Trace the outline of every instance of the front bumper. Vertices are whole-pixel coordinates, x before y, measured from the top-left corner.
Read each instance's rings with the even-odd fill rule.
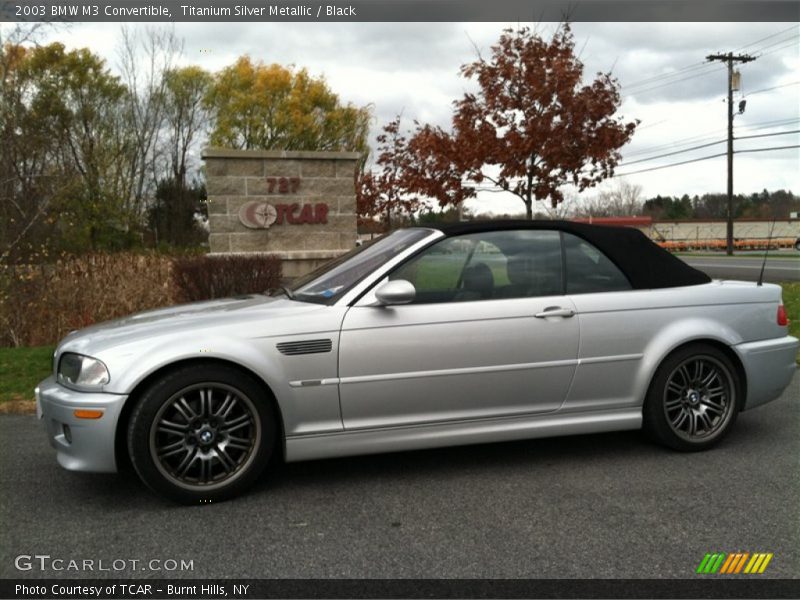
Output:
[[[52,376],[40,383],[36,390],[37,415],[45,426],[50,443],[57,451],[57,459],[60,465],[69,470],[92,472],[117,472],[115,454],[115,437],[118,419],[127,396],[107,393],[90,393],[74,391],[58,384]],[[100,418],[92,419],[77,418],[73,412],[79,409],[98,410],[103,413]]]
[[[796,361],[798,349],[800,342],[797,338],[790,336],[741,344],[733,346],[741,360],[744,367],[747,380],[747,389],[744,411],[778,398],[790,384],[796,369]]]

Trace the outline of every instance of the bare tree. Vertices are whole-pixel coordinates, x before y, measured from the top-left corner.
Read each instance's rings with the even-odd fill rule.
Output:
[[[126,200],[128,213],[136,217],[141,215],[146,205],[147,198],[152,194],[163,171],[159,139],[165,120],[165,100],[167,93],[167,79],[164,75],[172,70],[183,49],[183,43],[175,34],[174,29],[150,28],[142,31],[123,26],[121,30],[122,41],[118,53],[118,65],[123,81],[128,89],[125,119],[129,120],[129,170],[128,174],[130,186],[129,196]]]
[[[171,175],[181,187],[185,187],[188,168],[189,152],[207,130],[209,119],[209,112],[204,101],[213,79],[211,74],[196,66],[189,66],[170,70],[164,74],[165,84],[164,106],[165,122],[165,151],[169,160]]]
[[[550,203],[542,203],[537,206],[537,211],[534,215],[534,218],[538,219],[561,220],[568,219],[576,215],[577,211],[578,196],[577,192],[565,191],[562,193],[565,200],[554,206]]]
[[[642,190],[641,186],[633,184],[623,179],[615,179],[612,184],[605,189],[600,191],[597,195],[580,202],[576,208],[576,216],[587,217],[616,217],[641,215],[643,211]]]
[[[190,153],[206,131],[209,120],[205,99],[213,77],[198,66],[188,66],[170,70],[164,74],[165,84],[164,108],[165,120],[160,153],[164,156],[168,168],[160,177],[154,200],[148,209],[148,220],[156,240],[166,241],[170,243],[186,244],[197,238],[196,216],[202,188],[194,179],[188,177]]]

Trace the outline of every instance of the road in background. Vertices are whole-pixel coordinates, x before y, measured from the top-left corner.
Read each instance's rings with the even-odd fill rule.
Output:
[[[730,436],[713,450],[700,453],[679,453],[647,442],[639,432],[578,436],[290,464],[275,469],[247,495],[225,503],[192,507],[175,506],[154,496],[137,481],[116,476],[69,473],[59,467],[39,423],[31,416],[0,416],[0,437],[3,441],[0,478],[0,577],[123,577],[406,578],[692,578],[706,552],[774,552],[774,557],[762,577],[797,577],[800,572],[800,374],[780,400],[741,414]],[[175,573],[15,571],[14,556],[41,554],[67,559],[193,559],[194,572]]]
[[[685,262],[706,273],[713,278],[722,279],[732,279],[750,281],[757,281],[761,268],[763,257],[755,254],[751,254],[729,257],[724,255],[714,256],[691,256],[677,255]],[[786,281],[800,281],[800,261],[796,258],[782,257],[779,253],[769,255],[764,272],[764,281],[776,283]]]

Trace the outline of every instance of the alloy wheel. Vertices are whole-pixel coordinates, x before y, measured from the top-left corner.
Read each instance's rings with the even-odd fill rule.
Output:
[[[193,490],[212,490],[229,484],[244,472],[253,459],[261,438],[261,425],[255,405],[243,392],[227,384],[206,382],[192,385],[182,389],[170,397],[157,412],[150,429],[149,443],[150,453],[156,468],[176,485]]]
[[[663,394],[663,405],[668,424],[675,434],[688,441],[699,441],[711,438],[723,429],[730,419],[736,403],[733,379],[728,369],[718,360],[711,356],[692,356],[679,364],[668,376]]]

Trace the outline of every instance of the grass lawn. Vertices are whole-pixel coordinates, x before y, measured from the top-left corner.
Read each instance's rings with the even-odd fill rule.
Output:
[[[423,291],[434,291],[453,290],[456,286],[464,265],[465,257],[459,254],[430,254],[421,259],[416,265],[416,272],[412,278],[417,289]],[[500,287],[509,285],[506,267],[506,258],[500,253],[487,254],[475,253],[471,263],[483,262],[489,266],[493,274],[495,286]]]
[[[30,401],[34,399],[33,390],[37,383],[51,374],[51,364],[54,347],[50,346],[43,347],[19,348],[0,348],[0,405],[11,403],[17,404],[21,401]],[[790,321],[790,334],[800,338],[800,282],[783,283],[783,299]],[[436,268],[431,266],[431,280]]]
[[[51,374],[54,346],[44,347],[10,348],[0,348],[0,404],[12,401],[29,401],[34,399],[34,387],[43,379]]]
[[[796,337],[800,337],[800,282],[793,282],[791,283],[785,283],[781,284],[783,289],[782,297],[790,322],[789,326],[790,334]],[[800,364],[800,356],[798,356],[798,361]]]

